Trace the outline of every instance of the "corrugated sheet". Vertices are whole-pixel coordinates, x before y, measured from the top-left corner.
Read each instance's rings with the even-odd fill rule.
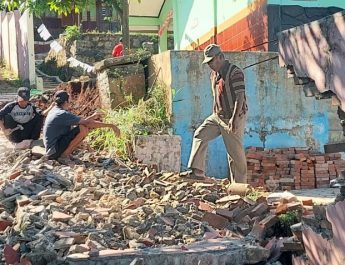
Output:
[[[321,93],[330,90],[337,95],[341,102],[343,111],[345,111],[345,72],[344,68],[345,64],[345,11],[342,11],[326,18],[285,31],[279,34],[279,60],[280,66],[285,66],[292,65],[297,76],[300,77],[308,77],[314,80],[317,88]]]

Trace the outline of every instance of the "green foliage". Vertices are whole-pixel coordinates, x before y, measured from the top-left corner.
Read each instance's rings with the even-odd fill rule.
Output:
[[[23,80],[19,79],[17,75],[13,72],[10,69],[8,65],[7,65],[2,61],[0,62],[0,66],[1,78],[4,80],[6,80],[6,82],[10,87],[14,87],[16,89],[19,87],[24,86],[24,84]],[[9,92],[11,91],[6,91]]]
[[[256,189],[253,190],[245,196],[254,201],[255,201],[259,198],[264,195],[264,192]]]
[[[292,234],[290,227],[291,226],[299,222],[300,222],[300,212],[295,210],[296,211],[291,211],[284,214],[280,214],[282,215],[278,216],[279,220],[278,227],[277,227],[280,236],[291,236]]]
[[[157,85],[152,90],[147,101],[142,100],[141,99],[137,105],[132,104],[128,107],[114,110],[109,110],[106,114],[105,122],[116,124],[121,129],[121,137],[119,138],[115,137],[111,130],[105,129],[96,129],[89,134],[88,141],[95,149],[106,151],[110,153],[114,153],[118,156],[125,159],[130,159],[132,155],[132,145],[135,135],[147,135],[165,132],[169,128],[169,123],[166,111],[167,107],[163,85]]]
[[[43,15],[42,14],[47,11],[51,11],[55,12],[59,14],[63,14],[67,15],[73,10],[78,13],[88,4],[88,0],[65,0],[61,1],[51,0],[15,0],[7,1],[9,0],[4,0],[0,2],[0,3],[9,10],[18,9],[21,11],[28,10],[37,16]]]
[[[78,26],[74,25],[72,26],[67,26],[65,29],[64,33],[63,33],[68,41],[70,41],[75,40],[80,38],[81,36],[80,28]]]
[[[281,224],[289,227],[294,224],[295,224],[299,222],[299,215],[298,211],[291,211],[284,214],[282,214],[278,217]]]

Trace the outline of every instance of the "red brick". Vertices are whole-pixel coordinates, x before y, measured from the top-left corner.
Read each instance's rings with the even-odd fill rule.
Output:
[[[267,203],[263,202],[261,203],[260,203],[253,209],[252,210],[250,214],[249,215],[250,217],[259,216],[265,213],[266,211],[267,213],[268,208]]]
[[[212,212],[214,210],[213,207],[210,206],[210,204],[200,201],[199,204],[198,209],[202,211]]]
[[[11,173],[8,177],[8,179],[13,180],[17,178],[17,177],[21,175],[22,171],[18,170],[20,171],[15,171]]]
[[[235,209],[231,211],[230,211],[226,209],[218,209],[216,210],[216,214],[226,218],[230,220],[232,220],[233,219],[235,214],[239,212],[240,210],[241,209],[237,208]]]
[[[52,217],[53,220],[56,221],[60,221],[65,222],[63,221],[68,221],[73,218],[73,217],[64,213],[56,211],[54,211]]]
[[[258,223],[263,226],[264,226],[265,229],[267,229],[271,227],[277,223],[279,219],[277,219],[279,218],[275,215],[270,214],[266,216],[263,220]]]
[[[210,213],[207,212],[203,217],[202,221],[205,222],[207,222],[209,225],[218,229],[224,229],[229,223],[228,219],[222,216],[216,214]]]
[[[3,253],[5,259],[5,263],[9,265],[12,264],[16,264],[20,262],[20,258],[18,253],[9,245],[6,244],[4,248]]]
[[[4,231],[7,227],[12,226],[12,221],[6,220],[0,220],[0,231]]]

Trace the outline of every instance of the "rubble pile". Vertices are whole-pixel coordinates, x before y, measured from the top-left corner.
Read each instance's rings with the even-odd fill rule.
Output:
[[[100,109],[101,105],[99,95],[99,91],[96,86],[95,80],[91,79],[89,79],[82,81],[71,81],[63,83],[56,87],[55,91],[50,91],[46,91],[41,95],[33,96],[30,101],[37,106],[42,110],[46,109],[52,104],[53,100],[54,93],[58,90],[64,90],[68,92],[71,96],[70,105],[70,111],[79,116],[87,117],[93,114],[96,110]]]
[[[82,79],[78,81],[68,81],[70,82],[60,84],[55,90],[64,90],[68,92],[72,96],[71,105],[71,111],[76,115],[80,115],[86,117],[92,115],[95,111],[101,107],[101,104],[99,94],[99,90],[96,86],[96,80],[87,78],[84,80]]]
[[[220,238],[245,238],[251,246],[265,246],[267,236],[273,236],[274,227],[279,221],[278,216],[291,210],[305,211],[302,203],[284,193],[283,197],[262,197],[255,201],[228,192],[229,184],[227,180],[210,179],[205,183],[187,181],[172,173],[158,173],[148,166],[133,164],[128,165],[116,159],[106,158],[82,151],[75,160],[77,164],[73,168],[40,158],[29,150],[15,153],[6,152],[0,155],[2,163],[0,173],[3,177],[0,189],[1,212],[0,217],[0,247],[5,249],[4,257],[10,257],[18,261],[25,258],[35,265],[47,263],[54,260],[63,261],[67,256],[77,253],[83,253],[92,257],[99,255],[100,251],[110,249],[137,249],[177,245],[184,246],[197,241]]]
[[[312,151],[307,148],[291,148],[267,149],[256,147],[249,147],[246,152],[248,171],[248,183],[255,187],[266,186],[271,190],[283,190],[302,189],[325,188],[329,187],[330,181],[339,176],[341,171],[345,170],[345,160],[341,159],[341,153],[324,154]]]
[[[342,264],[345,256],[344,243],[345,245],[343,223],[344,219],[345,199],[345,187],[343,182],[340,188],[340,192],[337,196],[334,203],[327,205],[315,205],[310,208],[309,212],[302,216],[301,222],[291,226],[291,230],[298,241],[303,246],[305,251],[296,256],[293,256],[293,264],[299,264],[303,265],[314,264]]]

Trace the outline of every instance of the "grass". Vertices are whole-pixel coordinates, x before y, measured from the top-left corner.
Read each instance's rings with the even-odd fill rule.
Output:
[[[0,63],[0,67],[1,79],[8,84],[9,87],[13,87],[15,89],[19,87],[24,85],[24,82],[20,79],[18,77],[14,72],[10,70],[9,66],[7,65],[2,61]]]
[[[264,194],[265,196],[265,192],[257,189],[253,189],[251,192],[246,195],[246,197],[247,197],[252,200],[255,201],[259,198],[263,196]]]
[[[88,140],[91,146],[101,151],[105,151],[110,154],[114,154],[124,159],[132,159],[132,145],[135,135],[146,135],[162,133],[166,132],[169,126],[169,123],[166,110],[167,109],[165,93],[163,85],[157,85],[151,90],[148,100],[140,100],[138,104],[132,104],[128,107],[107,111],[104,121],[110,123],[116,124],[121,129],[121,137],[115,137],[111,130],[105,129],[99,129],[92,131],[89,135]]]

